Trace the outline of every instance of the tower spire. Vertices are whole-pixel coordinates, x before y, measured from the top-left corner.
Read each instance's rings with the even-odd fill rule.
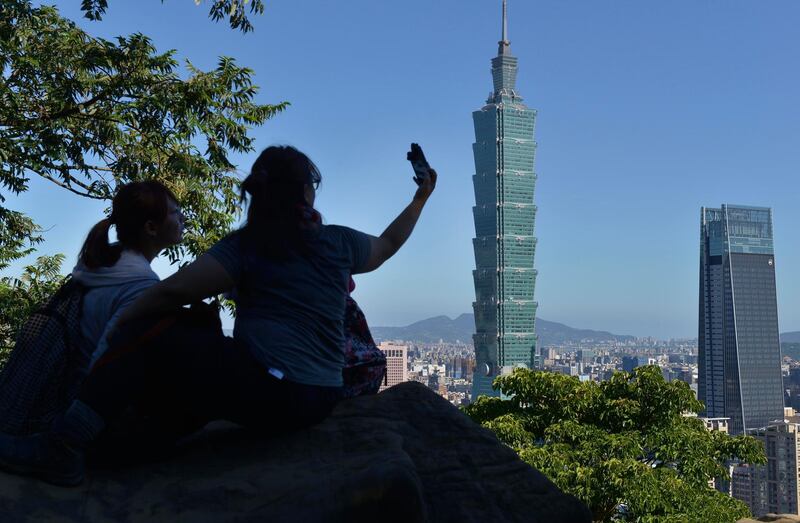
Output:
[[[499,43],[499,47],[498,54],[503,55],[510,54],[510,42],[508,39],[507,14],[507,0],[503,0],[502,7],[502,38]]]
[[[508,42],[507,35],[507,0],[503,0],[503,11],[502,18],[503,22],[502,35],[502,42]]]

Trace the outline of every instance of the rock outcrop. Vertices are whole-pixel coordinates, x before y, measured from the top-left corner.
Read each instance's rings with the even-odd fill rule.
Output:
[[[784,523],[800,523],[800,515],[786,514],[768,514],[757,519],[752,519],[748,518],[740,520],[736,523],[756,523],[761,522]]]
[[[520,460],[512,450],[498,442],[491,432],[478,426],[458,410],[420,384],[404,383],[373,397],[358,398],[341,403],[330,418],[319,425],[299,433],[264,439],[227,424],[215,424],[191,440],[178,455],[162,462],[119,468],[92,469],[84,486],[71,489],[53,487],[37,481],[0,473],[0,519],[4,521],[117,521],[221,522],[232,521],[295,522],[378,521],[483,522],[591,522],[591,514],[578,500],[559,491],[549,480]]]

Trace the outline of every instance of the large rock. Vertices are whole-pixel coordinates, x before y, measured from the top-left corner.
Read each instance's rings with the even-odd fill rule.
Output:
[[[592,518],[586,507],[573,497],[563,494],[541,474],[517,458],[515,453],[440,397],[417,383],[403,383],[379,395],[346,401],[324,423],[300,433],[265,439],[225,424],[215,424],[193,439],[180,454],[164,462],[118,468],[90,470],[88,481],[80,488],[67,489],[0,473],[0,521],[46,520],[63,521],[115,521],[223,522],[227,521],[302,522],[369,521],[492,522],[589,522]]]
[[[736,523],[756,523],[761,522],[784,523],[800,523],[800,515],[786,514],[768,514],[757,519],[752,519],[748,518],[740,520]]]

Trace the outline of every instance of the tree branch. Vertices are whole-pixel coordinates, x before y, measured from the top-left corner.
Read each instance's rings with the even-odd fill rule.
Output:
[[[59,186],[64,188],[76,194],[81,196],[99,200],[105,200],[106,198],[88,193],[81,192],[75,189],[70,185],[66,183],[54,178],[48,174],[40,173],[36,173],[44,178],[54,183]]]
[[[106,90],[102,91],[92,98],[84,102],[78,103],[71,107],[47,116],[40,116],[41,120],[50,121],[74,115],[74,114],[79,113],[85,109],[96,103],[106,96],[111,89]]]
[[[89,186],[78,180],[67,172],[64,172],[64,169],[71,170],[76,170],[79,168],[72,166],[56,166],[52,164],[47,165],[50,169],[61,171],[63,175],[67,177],[69,182],[62,181],[55,178],[50,174],[34,168],[26,164],[23,166],[28,170],[35,173],[44,178],[78,195],[99,200],[104,200],[107,198],[92,193],[92,188]],[[85,193],[77,190],[70,184],[73,183],[86,191]]]

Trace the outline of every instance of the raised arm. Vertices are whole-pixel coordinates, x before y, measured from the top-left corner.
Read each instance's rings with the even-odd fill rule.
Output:
[[[418,188],[411,202],[392,222],[379,237],[370,236],[371,248],[369,257],[361,272],[369,272],[375,270],[395,254],[410,236],[429,197],[435,189],[438,174],[430,168],[430,176],[426,178]]]
[[[182,268],[168,278],[144,291],[134,303],[122,312],[114,327],[114,331],[124,323],[148,315],[162,313],[231,290],[234,286],[234,281],[222,265],[212,255],[204,254],[192,263]]]

